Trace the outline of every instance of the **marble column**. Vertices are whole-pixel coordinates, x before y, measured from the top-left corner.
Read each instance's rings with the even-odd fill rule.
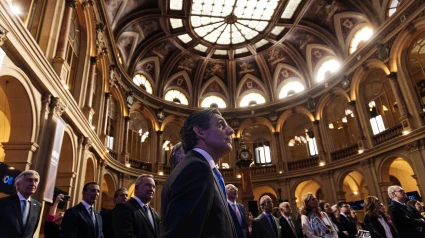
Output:
[[[107,142],[106,137],[107,130],[108,126],[108,118],[110,102],[111,93],[107,92],[106,94],[105,92],[104,108],[103,112],[104,112],[103,116],[102,129],[100,138],[104,144],[105,146]]]
[[[418,189],[420,190],[420,194],[425,194],[425,172],[424,174],[425,168],[425,138],[420,139],[407,144],[405,147],[409,152],[412,163],[413,170],[415,174],[413,175],[417,182]]]
[[[128,152],[128,146],[129,130],[129,126],[130,118],[131,117],[127,116],[125,117],[124,118],[124,126],[123,143],[123,148],[122,153],[120,157],[120,162],[124,164],[129,161],[130,155]]]
[[[92,125],[93,114],[95,113],[92,107],[93,99],[93,93],[94,87],[96,80],[96,68],[98,60],[98,58],[96,57],[91,57],[90,60],[90,69],[87,88],[85,95],[85,102],[84,106],[83,111],[84,116],[88,119],[90,125]]]

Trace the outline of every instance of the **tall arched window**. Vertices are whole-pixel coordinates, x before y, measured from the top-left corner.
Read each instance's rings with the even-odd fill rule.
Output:
[[[297,81],[292,81],[285,83],[285,84],[281,89],[279,95],[279,99],[281,99],[292,95],[296,93],[304,91],[304,86],[301,82]]]
[[[362,45],[363,43],[367,41],[371,38],[373,34],[373,30],[372,29],[368,27],[364,27],[356,32],[351,41],[350,44],[349,54],[351,54],[356,51],[358,47]]]
[[[253,144],[255,160],[255,164],[260,165],[267,165],[272,163],[271,159],[270,144],[268,140],[264,138],[258,138],[260,139],[256,139]]]
[[[285,122],[282,129],[284,138],[286,158],[288,159],[288,162],[297,161],[301,160],[308,159],[318,154],[317,146],[312,128],[312,123],[308,117],[299,113],[297,113],[290,116]]]
[[[148,146],[149,130],[147,121],[140,112],[135,111],[130,114],[129,128],[128,139],[128,151],[130,154],[130,158],[137,160],[145,161],[149,154],[149,144]]]
[[[411,46],[410,53],[408,57],[409,64],[407,64],[412,82],[416,89],[417,95],[422,106],[422,111],[425,111],[425,33],[420,34],[413,42]]]
[[[133,77],[133,81],[136,85],[140,87],[150,94],[152,94],[152,87],[149,81],[143,74],[137,74]]]
[[[68,69],[68,73],[65,84],[68,90],[72,92],[79,89],[75,89],[76,84],[78,68],[80,46],[81,40],[80,42],[81,29],[76,10],[72,7],[72,12],[71,23],[68,38],[68,42],[65,59]]]
[[[402,0],[391,0],[389,1],[388,10],[388,17],[392,16],[397,10],[397,9],[401,4],[404,1]]]
[[[361,90],[367,109],[369,113],[371,126],[374,134],[377,134],[381,132],[398,124],[398,120],[400,117],[400,113],[398,108],[398,104],[392,91],[388,77],[383,70],[377,69],[370,72],[365,80],[361,84]]]
[[[169,90],[165,95],[165,100],[174,102],[175,103],[179,104],[188,105],[188,100],[186,96],[181,92],[177,90]]]
[[[261,104],[265,103],[265,99],[261,94],[257,93],[250,93],[242,97],[242,98],[240,102],[240,107],[253,106],[260,104]]]
[[[217,96],[208,96],[202,101],[201,106],[201,107],[205,108],[212,107],[225,108],[227,107],[226,103],[221,97]]]
[[[321,82],[328,78],[333,74],[339,70],[340,64],[337,60],[333,59],[331,59],[322,63],[318,70],[317,74],[316,79],[317,82]]]

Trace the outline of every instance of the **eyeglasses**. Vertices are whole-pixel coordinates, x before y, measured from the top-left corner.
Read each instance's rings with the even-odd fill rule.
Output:
[[[402,189],[401,190],[395,191],[393,192],[399,192],[404,193],[406,191]]]

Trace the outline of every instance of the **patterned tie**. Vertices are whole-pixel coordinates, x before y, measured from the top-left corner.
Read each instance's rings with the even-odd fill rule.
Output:
[[[29,201],[25,200],[21,200],[22,207],[21,205],[22,211],[22,219],[24,227],[26,227],[27,219],[28,221],[29,210],[30,206],[28,205]]]
[[[238,208],[235,203],[233,203],[231,204],[234,211],[236,215],[240,225],[242,225],[242,221],[240,212]]]
[[[225,198],[227,198],[227,196],[226,192],[223,178],[221,174],[217,168],[215,167],[214,166],[213,171],[218,180],[223,193]]]

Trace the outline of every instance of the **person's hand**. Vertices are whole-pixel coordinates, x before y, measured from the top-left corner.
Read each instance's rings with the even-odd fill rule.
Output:
[[[63,194],[58,194],[58,196],[56,198],[54,203],[57,204],[61,201],[62,201],[62,200],[64,196]]]

